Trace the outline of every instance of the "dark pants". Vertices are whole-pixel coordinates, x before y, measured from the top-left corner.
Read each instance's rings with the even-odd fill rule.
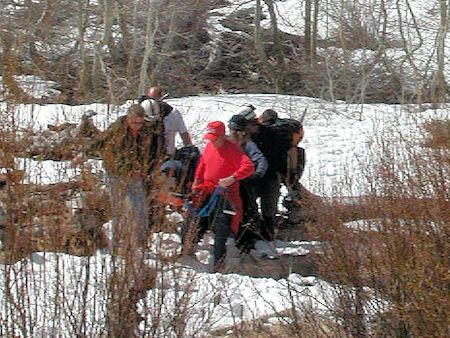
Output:
[[[212,228],[215,235],[213,254],[214,256],[214,264],[215,270],[224,261],[226,253],[226,242],[231,232],[231,226],[232,215],[226,212],[228,210],[232,210],[230,203],[221,196],[218,201],[215,208],[208,217],[197,217],[194,215],[189,215],[185,221],[182,228],[182,238],[183,250],[190,251],[188,248],[192,248],[195,244],[199,242],[208,229]],[[201,206],[203,207],[207,202],[207,201]]]
[[[242,223],[254,222],[260,218],[258,207],[256,200],[257,199],[256,192],[256,186],[251,183],[244,182],[240,182],[240,196],[242,200],[243,210]]]
[[[276,224],[276,216],[278,209],[278,203],[280,195],[280,179],[278,175],[274,177],[266,177],[262,178],[256,187],[256,196],[261,198],[261,209],[263,220],[263,225],[261,229],[261,234],[264,239],[270,241],[274,240],[274,231]]]
[[[240,196],[242,200],[243,210],[243,216],[236,242],[237,247],[243,252],[248,252],[254,248],[254,244],[256,240],[261,239],[261,218],[257,204],[256,187],[257,182],[244,182],[240,182]]]

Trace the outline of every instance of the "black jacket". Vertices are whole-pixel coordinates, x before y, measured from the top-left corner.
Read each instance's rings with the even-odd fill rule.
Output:
[[[257,133],[252,135],[252,139],[256,144],[266,158],[268,162],[268,168],[265,177],[269,177],[272,178],[277,176],[277,172],[283,175],[286,175],[287,169],[287,153],[290,148],[290,144],[289,144],[283,140],[278,138],[273,131],[268,127],[264,125],[260,125]]]

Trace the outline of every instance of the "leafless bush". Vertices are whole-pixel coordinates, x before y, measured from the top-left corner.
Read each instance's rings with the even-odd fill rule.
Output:
[[[441,148],[448,149],[450,142],[450,120],[438,121],[440,120],[436,120],[428,123],[423,128],[429,133],[429,138],[425,141],[425,146],[432,148]]]
[[[338,212],[330,212],[325,220],[330,226],[323,230],[320,236],[328,241],[321,266],[324,277],[337,283],[335,290],[339,300],[333,308],[336,317],[344,326],[348,334],[355,337],[378,337],[395,336],[399,337],[424,336],[443,337],[449,334],[448,320],[450,313],[448,300],[449,234],[450,215],[449,166],[449,142],[435,150],[421,148],[414,144],[403,141],[392,143],[386,138],[375,143],[380,155],[380,163],[375,165],[376,170],[367,167],[367,185],[377,188],[366,207],[366,213],[374,218],[369,229],[348,229],[334,217]],[[433,139],[440,138],[440,128],[426,128],[434,133]]]

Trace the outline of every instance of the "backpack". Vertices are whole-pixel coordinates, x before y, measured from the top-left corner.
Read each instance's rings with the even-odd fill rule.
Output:
[[[178,193],[185,194],[189,191],[194,180],[194,176],[196,168],[199,162],[201,154],[199,150],[196,146],[190,145],[192,146],[186,146],[177,150],[173,158],[166,161],[161,165],[161,171],[167,173],[171,172],[176,181]]]
[[[301,139],[302,124],[297,120],[290,118],[278,118],[271,124],[266,125],[272,130],[273,134],[274,133],[278,140],[286,142],[286,148],[289,144],[290,147],[297,146]]]
[[[264,124],[272,133],[276,141],[277,147],[283,151],[285,148],[288,154],[296,153],[297,160],[293,163],[290,159],[290,154],[286,159],[286,163],[278,163],[278,170],[281,174],[285,175],[288,181],[296,180],[299,179],[303,171],[305,164],[305,153],[303,148],[297,146],[303,136],[303,127],[300,121],[290,118],[278,118],[271,123]]]
[[[199,150],[197,146],[189,145],[191,146],[186,146],[176,150],[174,157],[174,160],[177,160],[181,162],[183,170],[184,178],[185,182],[193,182],[194,178],[195,171],[199,162],[201,155]]]
[[[290,182],[286,182],[289,184],[294,184],[302,177],[304,170],[306,162],[305,149],[301,147],[295,147],[292,151],[296,153],[296,157],[297,157],[296,161],[292,161],[288,164],[288,168],[289,176],[288,178]]]

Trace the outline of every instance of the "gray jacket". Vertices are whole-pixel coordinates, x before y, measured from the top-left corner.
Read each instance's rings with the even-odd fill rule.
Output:
[[[258,177],[259,178],[263,177],[264,176],[266,172],[268,167],[268,163],[266,158],[259,149],[257,145],[252,141],[251,140],[247,140],[242,146],[243,149],[254,165],[255,171],[253,175]]]

